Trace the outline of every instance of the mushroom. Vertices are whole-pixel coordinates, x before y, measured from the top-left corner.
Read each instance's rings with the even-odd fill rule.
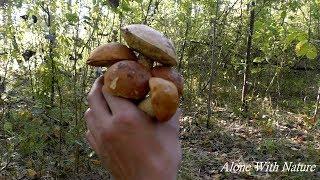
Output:
[[[145,67],[149,70],[151,70],[152,66],[153,68],[154,61],[149,59],[149,58],[146,57],[141,54],[138,55],[138,61],[137,59],[138,63],[139,63]]]
[[[169,120],[175,113],[177,109],[179,104],[179,100],[178,91],[175,85],[171,82],[161,78],[153,77],[149,79],[150,95],[138,105],[138,107],[152,117],[156,117],[156,119],[160,122],[165,122]]]
[[[161,33],[150,27],[142,24],[132,24],[134,25],[129,25],[122,28],[121,31],[122,34],[129,47],[139,52],[148,58],[155,61],[159,62],[164,65],[173,66],[177,65],[177,58],[176,54],[175,49],[172,42]]]
[[[155,77],[163,78],[164,79],[173,82],[177,88],[179,95],[179,97],[182,96],[183,92],[183,86],[184,80],[182,76],[178,71],[171,67],[159,66],[155,67],[151,70],[151,72],[152,76]]]
[[[108,68],[104,75],[104,83],[103,90],[113,95],[122,97],[130,99],[135,99],[137,100],[142,99],[146,96],[149,91],[148,81],[151,77],[150,72],[144,67],[138,63],[134,61],[124,60],[114,64]]]
[[[92,66],[99,67],[108,67],[117,62],[124,60],[137,60],[137,58],[133,51],[127,47],[127,46],[120,43],[114,42],[113,43],[109,43],[107,44],[101,45],[96,48],[91,52],[87,61],[87,64]]]
[[[121,32],[128,46],[115,42],[102,45],[93,50],[87,61],[88,65],[99,67],[109,67],[104,75],[104,85],[102,90],[113,95],[129,99],[135,102],[140,102],[138,107],[152,117],[156,118],[160,122],[167,122],[175,113],[179,104],[179,98],[183,92],[183,78],[172,66],[177,66],[177,56],[172,41],[167,38],[161,33],[150,27],[140,24],[133,24],[122,28]],[[154,67],[154,64],[162,66]]]

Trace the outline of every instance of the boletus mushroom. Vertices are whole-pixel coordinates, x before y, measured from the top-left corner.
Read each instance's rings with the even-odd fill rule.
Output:
[[[154,117],[160,122],[165,122],[169,120],[175,113],[177,109],[179,104],[179,100],[178,91],[175,85],[171,82],[161,78],[153,77],[149,79],[150,95],[138,105],[138,107],[152,117]]]
[[[179,95],[179,97],[182,96],[183,92],[183,86],[184,80],[182,76],[178,71],[171,67],[159,66],[155,67],[151,70],[151,73],[153,77],[157,77],[173,82],[177,88]]]
[[[137,58],[133,51],[125,45],[120,43],[114,42],[113,43],[109,43],[107,44],[101,45],[96,48],[91,52],[87,61],[87,64],[91,66],[100,67],[108,67],[117,62],[125,60],[132,60],[136,62]]]
[[[175,49],[172,42],[161,33],[150,27],[142,24],[135,24],[129,25],[121,28],[121,32],[123,36],[129,47],[144,55],[152,60],[159,62],[164,65],[173,66],[177,65],[177,58],[176,54]]]
[[[149,91],[148,81],[151,77],[150,73],[145,67],[134,61],[124,60],[126,61],[121,61],[114,64],[108,68],[104,75],[104,83],[103,90],[113,95],[125,98],[138,100],[142,99],[146,96]]]

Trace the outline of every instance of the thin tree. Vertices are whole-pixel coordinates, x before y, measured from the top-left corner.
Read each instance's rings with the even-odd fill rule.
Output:
[[[312,123],[315,124],[317,123],[317,118],[319,106],[320,96],[320,85],[318,88],[318,91],[316,103],[316,107],[314,111],[314,114],[312,118]],[[311,32],[312,34],[311,30],[312,14],[312,2],[310,2],[309,13],[309,22],[308,37],[309,43],[311,39]],[[318,19],[318,32],[320,32],[320,19]]]
[[[316,103],[316,107],[314,112],[314,116],[312,118],[312,123],[316,124],[317,122],[317,116],[319,107],[320,95],[320,88],[319,86],[318,91]]]
[[[189,32],[191,24],[191,17],[187,17],[186,23],[186,27],[184,35],[184,40],[181,48],[181,52],[179,60],[178,69],[179,72],[181,73],[183,66],[183,61],[185,50],[187,43]],[[192,3],[190,3],[190,8],[189,6],[188,12],[189,16],[191,15],[192,7]]]
[[[220,6],[219,8],[220,3],[219,0],[217,0],[216,3],[215,16],[212,22],[212,33],[211,37],[212,37],[211,45],[211,49],[212,55],[211,53],[212,58],[210,67],[211,71],[210,73],[209,88],[208,96],[207,109],[207,124],[208,129],[210,125],[210,120],[212,112],[211,106],[211,102],[213,98],[213,94],[212,89],[214,79],[216,74],[215,65],[217,61],[216,51],[217,37],[217,25],[219,10]]]
[[[149,0],[149,1],[145,15],[143,20],[142,24],[147,24],[148,15],[152,4],[152,0]]]
[[[249,9],[251,8],[250,13],[249,26],[248,30],[247,45],[246,56],[244,70],[243,83],[242,92],[242,96],[241,100],[242,102],[243,114],[246,115],[248,111],[247,97],[248,91],[248,85],[250,69],[251,56],[252,40],[254,31],[255,13],[255,1],[252,1],[251,3],[251,7],[249,5]]]

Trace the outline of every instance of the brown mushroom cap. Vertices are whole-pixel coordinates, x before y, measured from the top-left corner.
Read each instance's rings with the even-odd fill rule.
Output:
[[[139,24],[132,24],[134,25],[129,25],[122,28],[121,31],[126,42],[127,42],[128,46],[141,53],[145,56],[153,60],[161,63],[166,65],[173,66],[177,65],[177,58],[176,54],[175,49],[172,42],[161,33],[150,27],[145,25]]]
[[[183,93],[184,80],[182,76],[178,71],[171,67],[157,66],[159,67],[154,67],[151,71],[152,76],[155,77],[163,78],[164,79],[173,82],[177,88],[180,97]]]
[[[99,67],[106,67],[110,66],[115,63],[124,60],[137,60],[137,58],[132,50],[130,49],[125,45],[115,42],[111,43],[107,44],[101,45],[96,48],[91,52],[87,61],[87,64],[92,66]]]
[[[177,109],[179,104],[179,100],[178,93],[176,86],[171,82],[163,79],[161,78],[152,77],[151,79],[150,77],[149,83],[151,94],[151,102],[154,113],[158,121],[163,122],[170,120],[170,119],[175,113]]]
[[[146,96],[149,91],[148,81],[151,77],[150,72],[144,67],[135,61],[131,61],[125,60],[126,61],[121,61],[114,64],[108,68],[104,75],[104,85],[103,90],[113,95],[122,97],[130,99],[142,99]]]

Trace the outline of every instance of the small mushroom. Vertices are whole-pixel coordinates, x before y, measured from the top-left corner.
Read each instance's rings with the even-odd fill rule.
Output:
[[[110,43],[102,45],[101,45],[94,49],[89,56],[87,63],[89,65],[97,67],[108,67],[117,62],[125,60],[132,60],[136,61],[138,59],[137,58],[132,50],[127,47],[127,46],[120,43],[112,42],[114,43]]]
[[[164,65],[173,66],[177,65],[177,58],[176,54],[175,49],[172,42],[161,33],[150,27],[142,24],[132,24],[134,25],[129,25],[122,28],[121,31],[122,34],[129,47],[133,49],[147,57]]]
[[[161,78],[153,77],[149,79],[150,95],[138,105],[138,107],[152,117],[156,117],[156,119],[160,122],[165,122],[169,120],[175,113],[178,107],[179,103],[178,91],[175,85],[171,82]]]
[[[148,81],[151,77],[150,72],[144,67],[138,63],[134,61],[124,60],[126,61],[121,61],[114,64],[108,68],[104,75],[104,83],[103,90],[113,95],[130,99],[135,99],[137,100],[142,99],[146,96],[149,91]]]
[[[183,92],[183,88],[184,80],[182,76],[178,71],[171,67],[159,66],[155,67],[151,70],[151,72],[152,76],[155,77],[163,78],[164,79],[173,82],[177,88],[179,95],[179,97],[182,96]]]

